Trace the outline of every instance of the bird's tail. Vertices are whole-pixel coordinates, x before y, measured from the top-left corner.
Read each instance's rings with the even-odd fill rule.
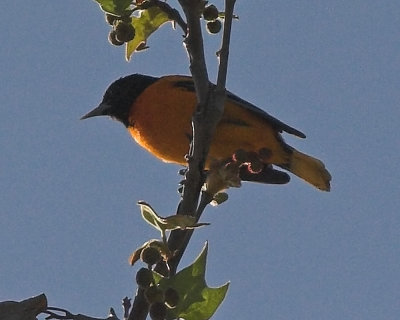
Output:
[[[292,152],[289,164],[281,167],[289,171],[313,185],[317,188],[324,191],[330,191],[330,186],[331,176],[322,161],[302,153],[292,148]]]

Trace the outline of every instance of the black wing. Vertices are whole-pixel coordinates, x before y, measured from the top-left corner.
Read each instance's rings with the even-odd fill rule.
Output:
[[[301,138],[306,138],[305,134],[298,130],[282,122],[261,109],[252,104],[247,101],[228,91],[227,92],[227,99],[231,100],[237,104],[258,115],[267,121],[272,126],[278,131],[280,132],[284,131],[290,134],[292,134]],[[195,90],[193,80],[189,77],[187,77],[187,80],[177,81],[174,86],[185,88],[186,90],[193,91]]]
[[[292,134],[301,138],[305,138],[307,136],[300,131],[286,124],[272,116],[263,110],[259,108],[245,100],[228,91],[227,92],[227,98],[231,100],[250,111],[257,114],[263,118],[269,123],[277,130],[280,132],[284,131],[290,134]]]

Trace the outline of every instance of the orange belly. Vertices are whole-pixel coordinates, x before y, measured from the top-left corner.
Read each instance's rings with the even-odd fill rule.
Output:
[[[171,75],[153,84],[151,92],[144,91],[135,102],[135,109],[130,113],[129,122],[133,125],[127,128],[136,142],[153,154],[164,161],[185,165],[186,161],[184,156],[188,153],[191,134],[191,118],[196,105],[195,95],[184,88],[176,87],[168,91],[168,96],[154,95],[157,90],[157,86],[162,86],[162,92],[166,92],[165,81],[169,82],[169,86],[173,86],[175,78]],[[289,155],[277,131],[263,119],[231,100],[226,100],[224,114],[216,130],[209,152],[208,163],[212,159],[227,159],[238,149],[257,152],[263,148],[270,149],[271,155],[268,162],[276,164],[287,163]]]

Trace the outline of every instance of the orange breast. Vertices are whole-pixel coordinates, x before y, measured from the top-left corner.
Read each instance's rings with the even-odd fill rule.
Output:
[[[188,153],[191,133],[191,119],[196,103],[196,95],[191,91],[173,85],[176,80],[182,80],[182,77],[169,76],[160,79],[143,92],[136,100],[135,107],[130,113],[129,122],[134,125],[128,129],[133,138],[143,147],[155,156],[167,162],[172,162],[185,165],[184,155]],[[269,162],[279,164],[287,161],[288,155],[278,137],[279,133],[270,126],[264,119],[232,101],[228,100],[225,105],[224,115],[216,130],[209,154],[209,159],[225,159],[231,157],[236,150],[241,149],[248,151],[257,151],[262,148],[268,148],[272,154]]]

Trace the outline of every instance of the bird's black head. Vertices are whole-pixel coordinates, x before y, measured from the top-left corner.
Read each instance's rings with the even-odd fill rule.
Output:
[[[158,80],[158,78],[139,74],[134,74],[119,79],[112,83],[107,89],[99,106],[94,109],[82,117],[81,119],[86,119],[91,117],[108,115],[123,123],[127,127],[129,126],[128,119],[130,110],[137,97],[149,86]]]

